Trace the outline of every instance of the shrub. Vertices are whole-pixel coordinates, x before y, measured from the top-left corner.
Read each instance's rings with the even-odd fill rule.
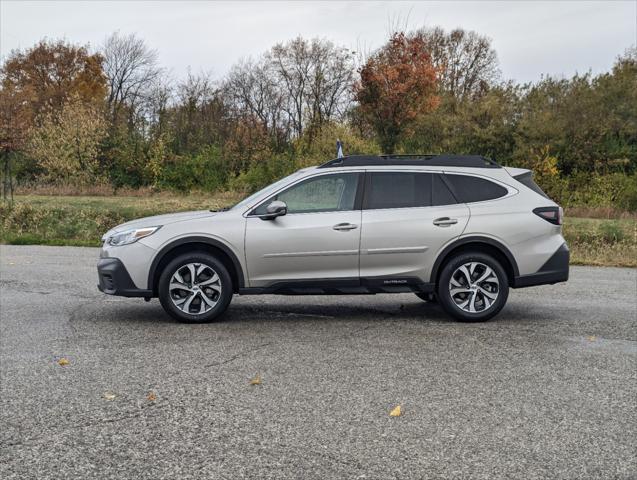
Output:
[[[296,153],[298,166],[304,166],[319,165],[336,157],[336,140],[340,139],[343,144],[344,155],[363,154],[379,154],[380,150],[377,144],[373,141],[365,139],[359,135],[349,126],[345,124],[332,123],[325,125],[311,137],[308,133],[294,143],[294,149]]]
[[[285,155],[274,156],[269,162],[261,162],[253,164],[250,168],[239,175],[231,179],[228,183],[228,189],[248,193],[254,192],[287,175],[297,169],[297,165],[292,157]]]
[[[31,205],[18,203],[14,204],[3,202],[0,206],[0,216],[2,219],[2,230],[13,230],[19,233],[25,228],[36,227],[40,223],[42,216],[40,212]]]
[[[637,211],[637,175],[630,176],[620,173],[615,173],[603,175],[589,172],[575,172],[568,177],[554,176],[547,176],[536,179],[545,192],[555,201],[565,207],[599,207],[633,211]]]
[[[617,206],[621,209],[633,212],[637,211],[637,173],[631,176],[626,178],[622,189],[618,192],[616,200]]]
[[[612,222],[602,222],[598,227],[601,238],[606,242],[611,243],[615,243],[620,242],[626,237],[623,230],[616,222]]]
[[[216,146],[209,146],[204,149],[194,156],[174,156],[166,162],[157,181],[158,186],[186,193],[194,190],[215,191],[225,186],[227,176],[220,151]]]

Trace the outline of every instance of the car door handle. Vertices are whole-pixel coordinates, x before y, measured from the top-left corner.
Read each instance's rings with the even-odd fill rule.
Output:
[[[358,226],[354,224],[346,223],[340,223],[333,226],[333,229],[339,231],[346,231],[354,229],[356,229]]]
[[[443,227],[448,226],[450,226],[458,223],[458,220],[447,217],[442,217],[435,219],[433,222],[434,225]]]

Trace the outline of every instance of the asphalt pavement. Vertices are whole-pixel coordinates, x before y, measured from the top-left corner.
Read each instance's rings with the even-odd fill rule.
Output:
[[[494,319],[484,324],[461,324],[448,319],[437,305],[425,303],[412,294],[319,297],[236,296],[221,322],[202,325],[179,325],[164,314],[158,302],[109,297],[96,291],[97,248],[0,246],[0,478],[149,478],[288,478],[311,479],[350,478],[569,478],[637,479],[637,269],[573,267],[569,283],[511,291],[507,307]],[[388,414],[400,404],[402,416],[393,417]]]

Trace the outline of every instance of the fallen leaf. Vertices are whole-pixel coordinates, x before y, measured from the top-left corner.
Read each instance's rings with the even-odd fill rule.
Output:
[[[588,339],[591,343],[592,342],[596,340],[596,336],[592,335],[594,336],[589,336]]]
[[[157,397],[156,396],[154,392],[150,391],[147,396],[147,400],[153,402],[155,401]]]
[[[260,385],[261,383],[261,378],[259,374],[257,374],[254,378],[250,380],[250,385]]]
[[[111,401],[115,399],[116,397],[116,395],[112,393],[108,392],[105,392],[104,394],[104,398],[109,401]]]
[[[389,415],[392,417],[397,417],[402,415],[401,409],[401,405],[397,405],[390,413]]]
[[[60,358],[57,363],[61,366],[65,366],[71,363],[70,362],[68,359],[64,358]]]

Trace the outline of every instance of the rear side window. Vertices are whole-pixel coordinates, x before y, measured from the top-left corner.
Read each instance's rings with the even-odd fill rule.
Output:
[[[508,193],[507,189],[488,180],[482,178],[464,175],[447,174],[444,178],[449,181],[458,200],[464,203],[478,202],[496,199],[504,196]]]
[[[372,209],[422,207],[431,206],[431,192],[432,176],[428,173],[406,172],[370,172],[368,175],[368,182],[365,193],[365,209]]]
[[[535,183],[532,177],[532,172],[529,171],[522,174],[514,177],[516,180],[535,192],[547,198],[549,198],[547,194]]]
[[[458,203],[452,194],[447,186],[444,182],[441,174],[433,174],[433,184],[432,205],[437,206],[450,205]]]

